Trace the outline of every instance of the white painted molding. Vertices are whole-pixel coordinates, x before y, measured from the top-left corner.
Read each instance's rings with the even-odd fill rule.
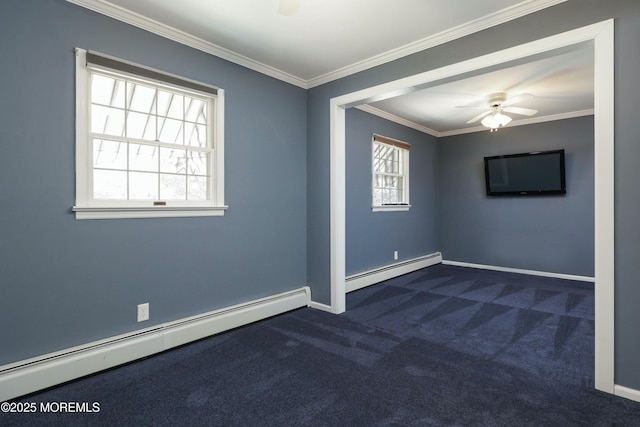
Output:
[[[308,84],[305,80],[275,68],[234,52],[172,27],[103,0],[66,0],[69,2],[120,21],[134,26],[171,40],[185,45],[269,76],[302,88],[308,88]]]
[[[568,0],[526,0],[518,4],[431,36],[339,69],[308,80],[304,79],[262,63],[172,27],[103,0],[66,0],[69,2],[153,33],[237,64],[302,88],[309,89],[403,57],[503,23],[538,11]]]
[[[396,277],[424,268],[441,263],[442,259],[441,253],[437,252],[432,254],[396,263],[380,268],[352,275],[346,278],[346,293],[350,292]]]
[[[365,104],[354,107],[360,110],[371,114],[390,121],[419,131],[423,133],[431,135],[437,137],[439,136],[439,132],[429,128],[416,123],[412,121],[407,119],[369,105]]]
[[[406,205],[394,205],[372,206],[370,211],[375,212],[396,212],[409,211],[412,206],[412,205],[408,204]]]
[[[603,392],[614,393],[615,369],[615,246],[614,242],[615,230],[614,200],[615,188],[615,176],[614,147],[615,143],[614,114],[615,109],[614,96],[615,91],[614,60],[614,19],[599,24],[598,32],[594,37],[594,79],[595,83],[594,104],[595,108],[594,133],[594,157],[595,239],[595,277],[597,286],[595,288],[595,387]]]
[[[410,43],[406,45],[325,74],[311,79],[307,81],[307,87],[310,88],[324,84],[401,58],[466,36],[538,11],[568,0],[528,0],[497,12],[474,20],[459,26],[451,28],[429,37]]]
[[[594,109],[588,109],[586,110],[582,110],[551,115],[513,120],[506,126],[509,128],[519,126],[535,124],[561,120],[594,115]],[[440,137],[444,137],[479,132],[489,131],[489,129],[483,126],[476,126],[474,127],[443,132],[439,132],[437,136]]]
[[[295,309],[310,305],[310,287],[306,287],[286,292],[167,323],[52,353],[6,365],[0,367],[0,402],[11,399],[71,380],[126,363],[241,326]]]
[[[330,151],[330,239],[331,303],[332,313],[339,314],[346,310],[346,289],[345,285],[346,269],[346,242],[345,238],[346,206],[346,151],[344,140],[346,129],[346,120],[344,108],[340,108],[331,100],[330,105],[330,132],[331,136]],[[334,141],[334,137],[340,138],[340,141]]]
[[[549,272],[515,268],[497,266],[447,260],[443,260],[442,263],[448,265],[481,269],[505,272],[539,276],[569,280],[588,282],[595,283],[595,277]]]
[[[614,236],[614,164],[613,160],[614,142],[614,48],[614,20],[607,20],[446,66],[332,98],[329,103],[330,113],[330,190],[332,202],[330,208],[331,225],[330,229],[331,251],[330,255],[332,302],[332,309],[336,308],[335,304],[344,301],[344,265],[345,204],[344,195],[346,185],[345,176],[345,109],[384,99],[419,88],[441,79],[454,77],[479,69],[501,64],[557,49],[591,41],[594,47],[594,102],[595,106],[594,123],[595,171],[595,283],[596,308],[595,327],[595,388],[613,394],[615,361],[614,356],[615,317],[614,308],[615,271],[614,266],[615,249],[613,244]]]
[[[86,207],[75,206],[71,208],[75,215],[76,220],[108,219],[141,218],[191,217],[216,216],[223,216],[229,206],[203,207],[199,206],[193,207],[168,207],[164,206],[152,207]]]
[[[333,313],[331,306],[324,304],[312,301],[309,306],[311,308],[327,312],[332,313]]]
[[[483,126],[477,126],[440,132],[407,119],[366,104],[354,107],[360,110],[390,121],[419,131],[438,138],[485,131],[490,130]],[[514,120],[509,123],[508,127],[512,127],[546,122],[580,117],[594,115],[595,109],[586,109],[572,112]]]
[[[640,402],[640,390],[638,390],[618,385],[614,385],[614,395],[622,397],[638,402]]]

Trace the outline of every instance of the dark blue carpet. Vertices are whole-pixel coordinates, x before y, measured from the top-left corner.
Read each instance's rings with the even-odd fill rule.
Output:
[[[640,404],[593,390],[593,284],[438,265],[348,294],[346,314],[338,316],[311,309],[300,309],[124,366],[23,398],[21,402],[100,402],[100,413],[34,414],[0,414],[0,425],[93,425],[334,426],[640,426]]]

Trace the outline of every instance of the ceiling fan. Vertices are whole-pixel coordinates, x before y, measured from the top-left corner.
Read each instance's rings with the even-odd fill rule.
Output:
[[[512,119],[503,112],[531,116],[537,113],[537,110],[511,106],[534,96],[530,94],[523,94],[508,98],[507,92],[498,92],[486,96],[486,105],[481,106],[475,105],[462,106],[458,108],[488,108],[488,110],[474,117],[466,122],[470,124],[482,119],[481,123],[486,127],[490,128],[492,132],[497,130],[501,127],[506,126]]]

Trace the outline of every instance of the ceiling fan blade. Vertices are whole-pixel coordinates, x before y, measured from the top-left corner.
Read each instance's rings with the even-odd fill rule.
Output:
[[[505,107],[502,111],[518,114],[520,115],[531,116],[537,113],[537,110],[525,108],[517,107]]]
[[[492,113],[491,109],[490,111],[486,111],[473,118],[466,122],[469,124],[473,123]]]
[[[532,94],[527,93],[523,93],[512,97],[510,97],[505,101],[502,104],[503,107],[509,106],[523,101],[531,98],[534,97]]]

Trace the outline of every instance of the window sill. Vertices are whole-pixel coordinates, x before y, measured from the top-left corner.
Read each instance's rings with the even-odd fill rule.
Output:
[[[224,212],[228,209],[228,206],[202,207],[204,206],[190,207],[164,206],[146,207],[85,207],[75,206],[71,209],[75,214],[76,220],[97,219],[115,219],[138,218],[156,218],[179,217],[194,217],[217,216],[224,216]]]
[[[388,205],[376,206],[372,206],[372,212],[380,212],[401,211],[409,211],[411,205],[407,204],[403,205]]]

